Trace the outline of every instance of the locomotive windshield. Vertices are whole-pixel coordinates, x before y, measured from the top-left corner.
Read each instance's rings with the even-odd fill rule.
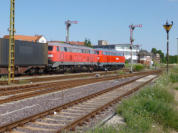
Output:
[[[48,46],[48,51],[52,51],[53,50],[53,46]]]

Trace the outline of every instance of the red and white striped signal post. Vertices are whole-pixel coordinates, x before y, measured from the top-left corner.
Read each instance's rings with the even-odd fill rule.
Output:
[[[142,24],[136,25],[132,25],[134,24],[130,25],[129,24],[130,32],[130,41],[131,45],[130,43],[131,55],[131,62],[130,73],[134,72],[133,71],[133,56],[132,58],[133,54],[133,50],[132,52],[133,47],[133,43],[134,41],[133,36],[133,32],[136,27],[142,28],[140,27],[142,27]]]

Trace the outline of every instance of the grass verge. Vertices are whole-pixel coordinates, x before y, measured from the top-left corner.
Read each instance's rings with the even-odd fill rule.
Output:
[[[164,129],[168,129],[171,128],[177,131],[178,131],[178,112],[175,108],[174,106],[175,100],[174,102],[174,97],[169,88],[170,82],[176,82],[174,77],[173,79],[171,73],[169,77],[168,78],[165,74],[160,78],[154,86],[150,86],[145,88],[138,93],[134,96],[128,99],[123,101],[121,105],[120,104],[117,110],[117,113],[124,117],[125,120],[127,124],[127,127],[123,128],[122,129],[123,132],[129,132],[125,129],[129,128],[132,132],[132,133],[141,132],[147,132],[151,130],[153,123],[156,123],[161,125]]]

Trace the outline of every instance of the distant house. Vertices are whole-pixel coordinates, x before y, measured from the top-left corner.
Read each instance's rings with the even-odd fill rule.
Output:
[[[14,36],[15,40],[19,40],[33,42],[43,43],[47,43],[47,40],[44,36],[40,35],[30,36],[20,35],[16,35]],[[2,38],[9,39],[9,35],[6,35]]]
[[[140,50],[138,55],[139,57],[139,63],[149,66],[150,66],[150,65],[152,61],[152,54],[145,50]]]
[[[98,44],[99,46],[108,45],[108,42],[105,40],[98,40]]]
[[[152,56],[154,63],[159,63],[160,65],[161,60],[160,62],[161,58],[160,60],[160,54],[158,53],[154,54],[152,54]]]
[[[76,45],[84,45],[85,43],[86,42],[74,41],[70,41],[69,44]]]

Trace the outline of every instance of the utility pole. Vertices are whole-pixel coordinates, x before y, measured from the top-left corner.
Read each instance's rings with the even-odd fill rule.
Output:
[[[142,27],[141,23],[140,25],[133,25],[133,24],[129,26],[130,30],[130,42],[131,56],[131,62],[130,73],[134,72],[133,71],[133,43],[134,41],[133,36],[133,32],[136,27]]]
[[[166,30],[167,36],[167,75],[169,71],[169,65],[168,67],[169,61],[169,32],[172,27],[173,24],[173,20],[171,25],[170,23],[169,25],[168,20],[164,26],[163,24],[164,29]]]
[[[66,43],[69,43],[69,29],[72,23],[73,24],[78,24],[78,21],[72,21],[68,20],[65,22],[66,26]]]
[[[15,0],[10,0],[10,21],[9,36],[9,59],[8,74],[8,84],[10,84],[14,81],[15,65],[15,41],[14,37],[15,33]]]
[[[176,38],[177,40],[177,65],[178,63],[178,38]]]

